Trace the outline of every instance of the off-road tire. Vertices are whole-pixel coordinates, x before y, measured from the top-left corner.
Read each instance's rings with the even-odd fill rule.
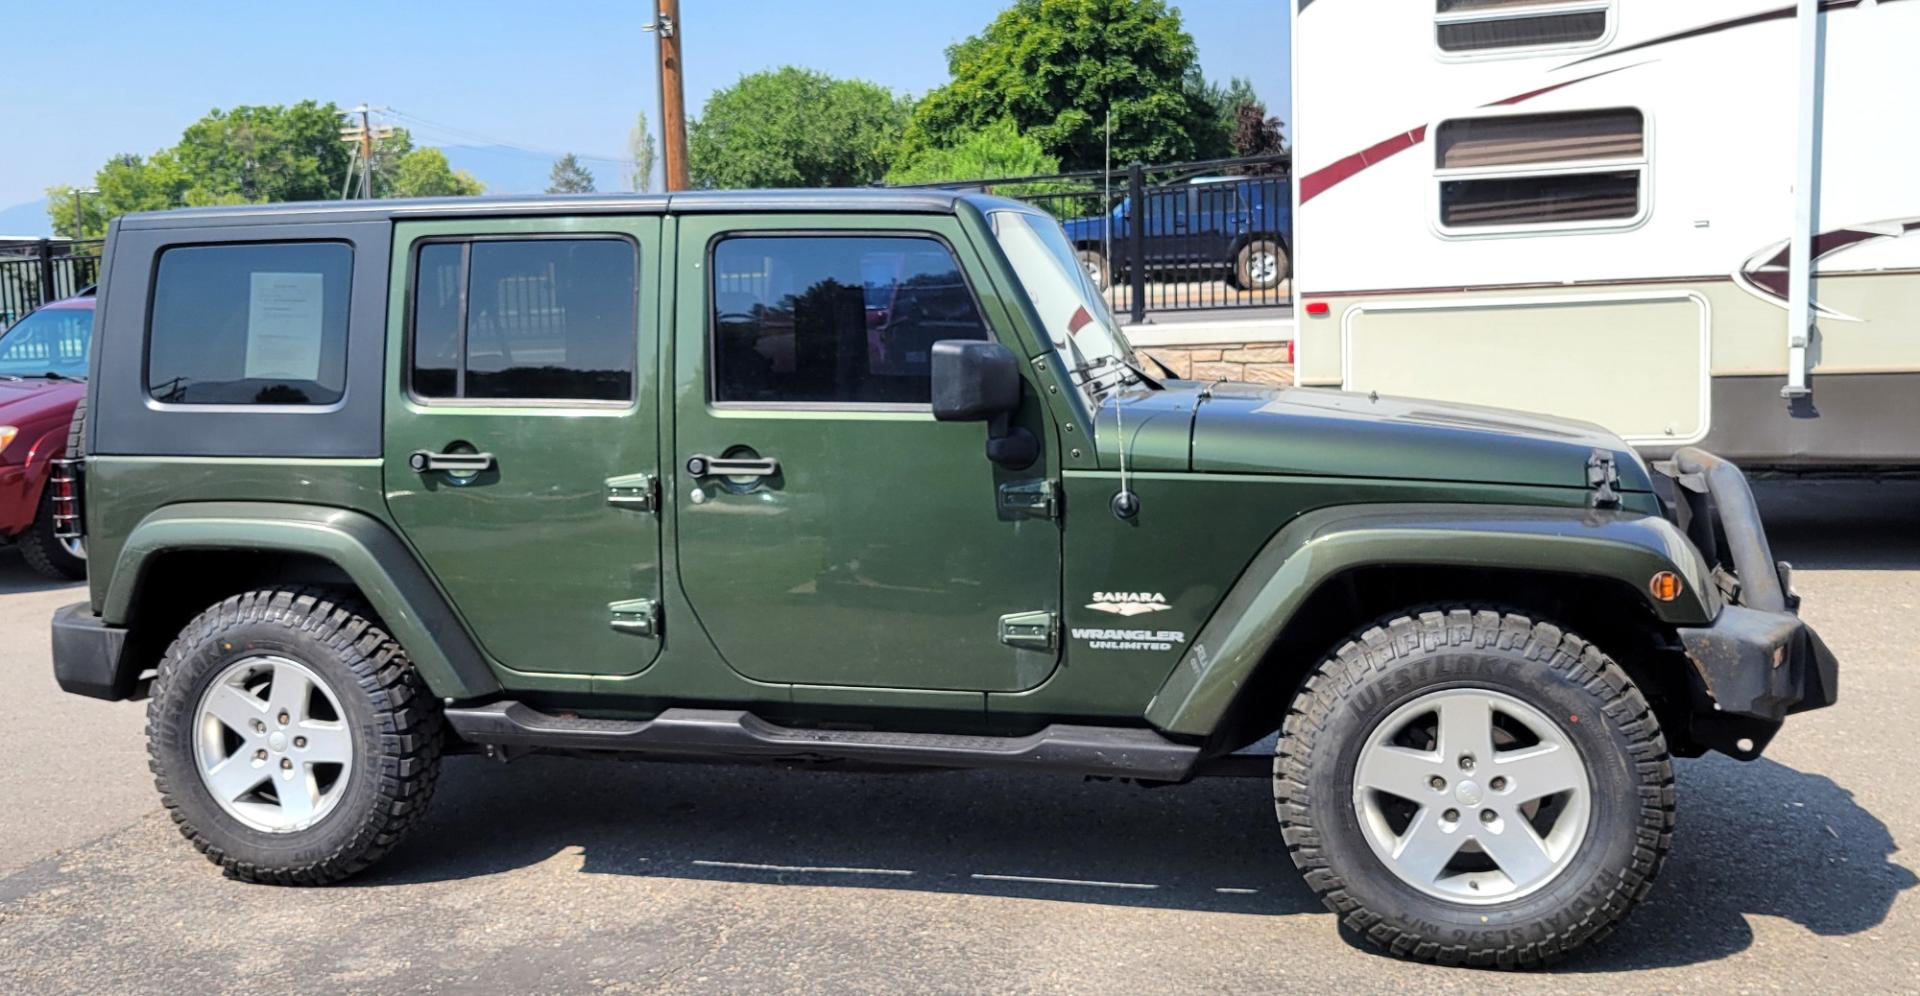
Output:
[[[63,581],[80,580],[86,577],[87,566],[84,558],[76,556],[63,547],[55,533],[51,486],[44,488],[34,521],[16,538],[16,544],[26,564],[37,573],[51,579]]]
[[[1111,270],[1107,259],[1101,251],[1094,249],[1079,249],[1076,254],[1082,268],[1093,281],[1097,290],[1105,293],[1111,286]]]
[[[1540,967],[1605,936],[1648,892],[1669,849],[1675,818],[1675,786],[1666,742],[1645,698],[1614,660],[1577,636],[1517,614],[1455,608],[1396,618],[1358,633],[1315,669],[1291,705],[1277,748],[1273,780],[1276,809],[1290,855],[1311,888],[1348,929],[1398,956],[1420,961],[1506,968]],[[1578,749],[1593,787],[1587,835],[1565,870],[1538,891],[1495,906],[1451,903],[1425,894],[1404,882],[1377,857],[1361,832],[1351,792],[1356,760],[1371,730],[1398,706],[1431,691],[1452,687],[1483,688],[1505,693],[1556,717]]]
[[[233,877],[250,882],[287,885],[319,885],[344,879],[368,867],[393,848],[422,817],[434,792],[443,742],[441,709],[397,642],[376,623],[367,607],[325,589],[279,586],[233,595],[194,618],[167,650],[158,667],[148,711],[149,763],[165,808],[189,842]],[[325,680],[340,701],[343,722],[353,730],[353,754],[344,797],[313,826],[287,833],[267,833],[249,827],[227,814],[209,793],[198,773],[194,751],[196,712],[206,686],[231,662],[256,654],[275,654],[304,664]]]
[[[1278,241],[1263,238],[1252,240],[1242,247],[1235,257],[1235,263],[1232,273],[1237,287],[1243,290],[1272,290],[1291,277],[1290,260],[1287,251]],[[1271,253],[1275,261],[1275,270],[1272,279],[1264,281],[1256,280],[1253,270],[1254,258],[1261,252]]]

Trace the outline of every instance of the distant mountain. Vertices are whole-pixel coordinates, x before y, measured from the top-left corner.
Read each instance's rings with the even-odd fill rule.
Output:
[[[549,183],[554,157],[499,145],[481,146],[448,145],[440,147],[447,157],[451,168],[470,172],[485,185],[487,194],[531,194],[544,192]],[[605,192],[625,189],[619,165],[582,158],[581,162],[593,173],[597,190]]]
[[[52,235],[51,224],[47,213],[48,201],[43,199],[0,209],[0,236],[15,236],[48,237]]]

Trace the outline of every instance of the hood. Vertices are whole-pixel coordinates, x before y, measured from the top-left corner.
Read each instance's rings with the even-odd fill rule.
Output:
[[[39,379],[25,379],[16,381],[0,377],[0,423],[16,425],[28,424],[34,420],[70,411],[86,392],[85,382]]]
[[[1621,491],[1651,491],[1652,485],[1644,466],[1628,445],[1601,427],[1580,421],[1486,407],[1328,390],[1227,383],[1169,382],[1165,391],[1129,391],[1103,404],[1098,421],[1102,467],[1118,466],[1112,425],[1118,412],[1130,439],[1129,466],[1144,470],[1402,479],[1577,488],[1587,488],[1587,465],[1595,449],[1613,454]]]

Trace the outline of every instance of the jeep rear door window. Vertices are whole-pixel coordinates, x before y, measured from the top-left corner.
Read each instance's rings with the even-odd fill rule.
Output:
[[[713,400],[718,403],[916,406],[930,403],[930,356],[933,342],[945,339],[986,339],[987,330],[955,257],[943,242],[929,237],[810,235],[727,238],[714,247],[712,269]]]
[[[633,396],[637,338],[637,251],[631,242],[619,238],[541,239],[434,242],[421,245],[415,260],[410,375],[411,392],[422,399],[458,399],[628,402]]]
[[[344,396],[352,249],[340,243],[258,243],[170,248],[160,255],[155,277],[148,337],[147,388],[154,400],[177,404],[276,405],[332,405]]]

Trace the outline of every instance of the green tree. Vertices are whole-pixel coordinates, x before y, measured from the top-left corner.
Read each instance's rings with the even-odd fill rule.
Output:
[[[185,201],[191,203],[237,196],[245,202],[271,202],[319,200],[339,197],[352,152],[340,139],[341,113],[333,103],[321,104],[308,100],[289,106],[240,106],[229,111],[215,110],[187,128],[172,153],[191,182]]]
[[[689,171],[694,185],[705,188],[857,186],[881,180],[893,158],[909,113],[907,102],[888,89],[866,81],[836,79],[815,71],[790,66],[747,75],[711,96],[689,130]]]
[[[580,164],[574,154],[568,152],[555,162],[552,168],[547,193],[588,193],[596,191],[593,174]]]
[[[636,115],[636,122],[628,137],[628,154],[630,162],[626,168],[628,189],[634,192],[644,192],[650,189],[652,173],[657,157],[655,141],[649,128],[646,114],[642,112]]]
[[[338,198],[354,158],[349,145],[338,140],[342,118],[336,106],[307,101],[289,106],[242,106],[229,111],[215,110],[188,127],[177,144],[147,157],[130,154],[114,155],[94,176],[95,192],[82,195],[80,238],[100,238],[109,220],[129,212],[163,210],[180,207]],[[381,196],[477,195],[483,187],[470,175],[452,170],[438,149],[415,148],[406,129],[396,129],[391,137],[376,144],[374,156],[375,192]],[[57,235],[74,235],[74,189],[63,186],[48,188],[50,220]]]
[[[81,195],[82,226],[77,233],[74,229],[74,187],[62,186],[48,188],[48,212],[55,235],[65,238],[97,239],[104,237],[108,220],[128,212],[161,210],[187,205],[186,194],[189,186],[185,172],[169,149],[147,159],[131,154],[115,155],[96,173],[92,185],[94,192]]]
[[[940,146],[940,137],[982,127],[1008,117],[1071,170],[1104,168],[1107,121],[1111,112],[1113,161],[1181,161],[1212,150],[1201,142],[1211,134],[1214,146],[1225,147],[1217,113],[1188,84],[1196,71],[1197,49],[1178,12],[1159,0],[1017,0],[978,34],[947,49],[951,82],[927,94],[916,107],[905,140],[909,157],[923,148]]]
[[[444,152],[438,148],[424,147],[411,150],[394,159],[390,177],[376,192],[383,197],[421,197],[474,196],[484,192],[484,185],[469,172],[452,170]],[[376,169],[376,181],[381,177]]]
[[[889,184],[926,184],[944,182],[1031,176],[1059,172],[1059,160],[1046,152],[1037,139],[1021,133],[1011,118],[1003,118],[983,128],[967,131],[956,137],[951,145],[935,148],[923,148],[903,156],[886,177]]]

